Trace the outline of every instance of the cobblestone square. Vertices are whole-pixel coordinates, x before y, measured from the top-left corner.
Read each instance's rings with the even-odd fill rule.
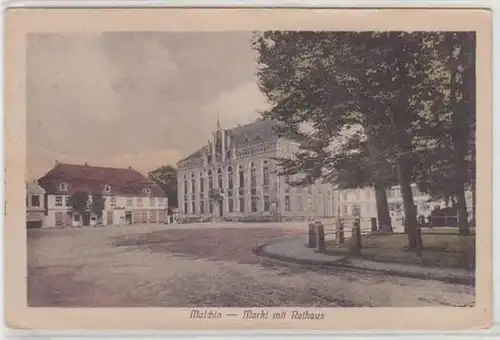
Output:
[[[434,305],[471,306],[474,302],[474,287],[458,285],[435,281],[414,279],[377,274],[291,264],[256,256],[252,250],[259,246],[286,237],[306,235],[308,231],[303,223],[264,224],[208,223],[188,225],[134,225],[93,228],[41,229],[28,231],[28,305],[33,306],[57,307],[295,307],[423,306]]]

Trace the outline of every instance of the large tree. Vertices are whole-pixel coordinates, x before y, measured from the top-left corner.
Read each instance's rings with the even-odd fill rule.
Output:
[[[69,204],[75,213],[76,212],[79,216],[83,217],[86,212],[88,211],[89,207],[89,196],[88,192],[84,191],[78,191],[69,196]]]
[[[90,210],[93,213],[97,216],[99,220],[101,220],[103,215],[103,212],[105,208],[105,200],[101,193],[95,193],[91,195]]]
[[[455,202],[458,214],[458,223],[460,234],[465,235],[469,234],[468,218],[465,194],[467,188],[472,189],[474,200],[475,192],[475,62],[475,37],[473,32],[449,32],[436,34],[431,42],[434,48],[433,72],[428,74],[432,77],[435,87],[432,99],[423,110],[416,125],[418,146],[416,154],[420,170],[416,172],[416,181],[421,189],[435,197],[441,197]]]
[[[416,211],[411,186],[415,166],[413,138],[414,134],[414,124],[422,110],[421,102],[431,99],[435,84],[429,76],[433,70],[433,46],[427,42],[432,41],[433,33],[417,32],[266,32],[256,37],[254,45],[259,53],[260,69],[258,73],[261,89],[273,105],[266,115],[284,122],[287,129],[293,134],[301,134],[301,124],[308,123],[314,131],[304,138],[313,142],[317,165],[323,166],[329,155],[325,151],[335,140],[343,127],[358,124],[362,126],[367,138],[367,153],[370,164],[384,168],[394,169],[401,189],[410,247],[416,247]],[[385,190],[382,179],[377,176],[377,171],[372,171],[375,190]]]
[[[334,155],[328,151],[337,141],[338,134],[345,126],[362,125],[367,138],[365,163],[357,163],[357,167],[365,167],[369,163],[371,167],[381,166],[385,170],[389,161],[388,150],[391,134],[388,129],[388,94],[381,89],[384,73],[390,67],[383,57],[385,45],[372,44],[375,38],[372,33],[336,32],[266,32],[256,37],[254,46],[259,52],[260,69],[258,73],[261,89],[275,106],[264,114],[284,122],[288,134],[301,136],[303,141],[302,149],[309,151],[297,157],[299,166],[307,170],[305,159],[314,169],[309,172],[317,176],[325,176],[319,168],[331,166]],[[378,176],[381,171],[372,171],[370,180],[376,191],[378,216],[383,229],[391,227],[385,192],[387,185],[385,176]],[[304,136],[300,126],[305,123],[312,127],[312,132]],[[343,187],[352,187],[344,184],[337,175],[335,184]],[[365,186],[367,181],[359,181],[358,186]]]
[[[149,179],[153,180],[165,193],[167,195],[169,208],[177,208],[178,202],[177,192],[178,192],[177,174],[177,170],[174,166],[166,165],[151,171],[148,175]]]

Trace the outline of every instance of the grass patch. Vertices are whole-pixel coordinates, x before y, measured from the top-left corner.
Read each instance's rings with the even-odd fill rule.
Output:
[[[422,237],[424,248],[420,257],[416,255],[414,251],[407,249],[408,238],[407,234],[393,233],[362,235],[362,245],[361,254],[355,257],[375,261],[419,265],[427,267],[475,269],[475,232],[468,236],[460,236],[455,232],[448,230],[427,229],[422,231]],[[349,245],[351,240],[347,239],[344,244],[337,244],[336,241],[328,241],[326,247],[326,252],[335,255],[349,255]]]

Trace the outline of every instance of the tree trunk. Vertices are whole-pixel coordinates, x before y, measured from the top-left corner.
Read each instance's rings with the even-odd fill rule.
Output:
[[[412,249],[416,249],[417,245],[416,233],[417,225],[417,214],[416,209],[413,198],[413,194],[411,188],[411,177],[407,170],[407,167],[405,163],[405,158],[399,157],[397,164],[397,169],[401,193],[402,194],[404,210],[405,214],[405,221],[408,233],[408,247]]]
[[[465,236],[469,235],[470,233],[468,222],[468,217],[464,187],[462,186],[457,192],[456,196],[457,204],[456,202],[457,210],[458,224],[459,234]]]
[[[460,235],[469,235],[468,218],[465,196],[465,184],[467,180],[469,170],[466,158],[468,147],[467,142],[467,138],[469,135],[469,129],[467,115],[472,113],[466,111],[470,108],[465,105],[460,105],[456,96],[456,92],[460,89],[460,85],[457,82],[457,76],[458,70],[456,73],[452,74],[450,86],[453,91],[450,100],[453,111],[452,122],[453,129],[451,135],[454,152],[455,178],[455,197],[457,201],[458,228]]]
[[[379,230],[383,232],[393,232],[391,221],[388,205],[387,198],[386,190],[385,186],[379,183],[375,182],[374,188],[375,190],[376,203],[378,223],[379,223]]]
[[[377,217],[379,225],[379,230],[385,232],[393,232],[389,211],[387,199],[386,187],[379,178],[374,180],[374,188],[376,201]],[[364,126],[367,136],[368,140],[368,144],[369,156],[372,163],[376,167],[387,162],[387,159],[381,158],[381,153],[378,149],[376,142],[377,141],[376,136],[370,126]]]

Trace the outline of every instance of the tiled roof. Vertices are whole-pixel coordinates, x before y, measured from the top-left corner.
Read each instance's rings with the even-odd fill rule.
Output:
[[[131,168],[121,168],[103,167],[83,165],[59,163],[45,175],[38,180],[39,185],[46,190],[47,194],[71,194],[77,191],[87,191],[90,193],[96,193],[101,192],[109,195],[138,196],[151,196],[162,197],[166,196],[160,187],[155,183],[137,171]],[[106,185],[110,186],[110,192],[102,192]],[[62,183],[67,185],[67,190],[61,190]],[[150,193],[144,190],[150,188]]]
[[[192,159],[197,159],[201,157],[203,157],[203,152],[206,147],[206,146],[199,149],[183,159],[180,161],[184,161]]]
[[[236,146],[236,148],[240,148],[258,144],[265,142],[270,141],[277,139],[277,135],[276,128],[279,123],[275,120],[259,120],[242,126],[238,126],[227,131],[233,142]]]
[[[279,137],[275,129],[279,123],[278,121],[266,119],[267,120],[258,120],[248,124],[235,127],[234,128],[225,130],[226,134],[231,138],[231,142],[234,147],[238,149],[275,140]],[[208,146],[207,144],[180,161],[179,162],[195,159],[203,158],[203,152]]]

